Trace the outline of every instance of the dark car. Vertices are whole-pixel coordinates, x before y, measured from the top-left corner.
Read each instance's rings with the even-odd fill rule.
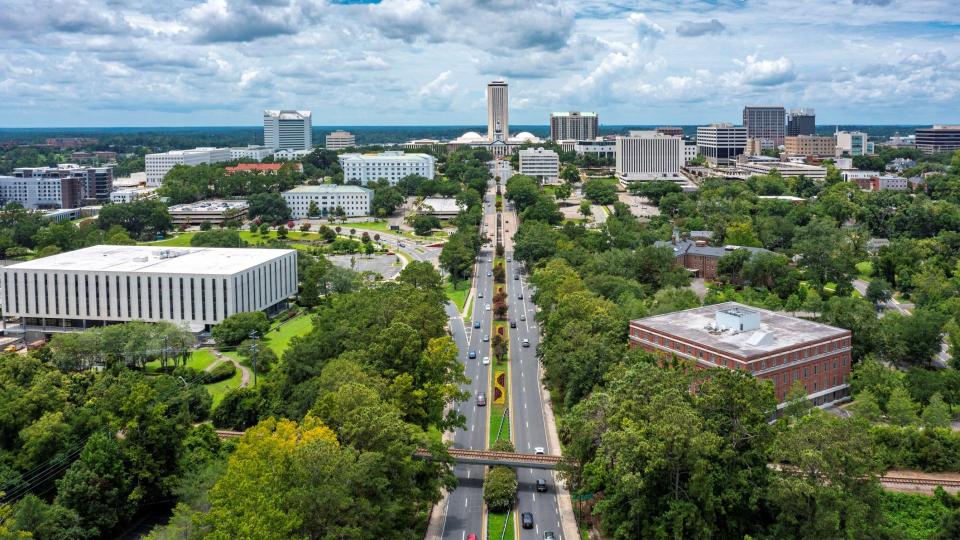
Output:
[[[553,531],[546,531],[544,534],[544,540],[556,540],[556,537]],[[469,536],[468,539],[469,540]]]
[[[476,405],[479,406],[485,406],[487,401],[486,394],[483,392],[479,392],[476,397]]]
[[[514,278],[512,279],[516,280],[519,280],[519,274],[514,274]]]
[[[521,513],[521,518],[522,528],[527,529],[532,529],[534,526],[533,517],[532,513],[528,512]]]
[[[523,299],[523,295],[522,293],[518,293],[517,298],[517,299],[521,299],[521,300]]]
[[[517,325],[516,321],[510,321],[510,328],[516,328],[517,326]]]
[[[468,354],[468,358],[473,359],[474,359],[478,356],[477,355],[476,351],[469,351]]]
[[[546,480],[542,478],[538,478],[536,481],[536,491],[539,492],[546,492],[547,490],[547,485]]]
[[[473,322],[473,328],[478,329],[481,327],[481,322],[478,320]]]

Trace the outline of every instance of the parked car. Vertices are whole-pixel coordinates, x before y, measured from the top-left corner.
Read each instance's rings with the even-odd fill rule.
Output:
[[[522,528],[527,529],[532,529],[534,526],[533,521],[533,517],[532,513],[528,512],[524,512],[521,515]]]
[[[477,540],[477,537],[475,533],[471,533],[466,536],[466,540]]]
[[[476,397],[476,405],[479,406],[485,406],[487,401],[485,392],[479,392]]]
[[[536,491],[539,492],[546,492],[547,490],[547,485],[546,480],[542,478],[538,478],[536,481]]]
[[[468,354],[468,358],[473,359],[474,359],[478,356],[477,355],[476,351],[469,351]]]

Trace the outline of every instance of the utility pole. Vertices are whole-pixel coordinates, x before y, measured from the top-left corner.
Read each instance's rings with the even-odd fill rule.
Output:
[[[257,383],[257,369],[256,364],[258,348],[258,343],[259,335],[254,329],[249,335],[250,339],[252,339],[253,343],[251,347],[251,361],[253,370],[254,380],[254,387]]]

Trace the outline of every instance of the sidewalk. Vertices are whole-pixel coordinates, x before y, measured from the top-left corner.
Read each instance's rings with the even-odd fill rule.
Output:
[[[564,539],[571,540],[579,539],[580,537],[575,518],[571,496],[564,482],[559,481],[558,474],[554,472],[554,481]],[[543,384],[542,364],[538,363],[538,378],[541,382],[540,386],[546,432],[551,453],[559,454],[561,448],[551,401],[550,393]]]

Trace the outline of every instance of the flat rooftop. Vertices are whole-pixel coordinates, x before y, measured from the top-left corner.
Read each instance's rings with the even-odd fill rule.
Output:
[[[293,252],[289,249],[221,248],[172,248],[164,247],[99,245],[7,266],[4,270],[74,271],[89,272],[114,272],[156,274],[230,275],[257,266]]]
[[[682,340],[692,342],[736,356],[747,358],[766,355],[782,349],[794,348],[808,343],[850,334],[847,330],[733,302],[717,304],[630,321],[632,325],[638,325],[653,331],[671,335]],[[713,330],[717,311],[737,309],[753,311],[759,314],[760,324],[757,330],[738,332],[729,331],[719,332]],[[759,339],[765,334],[766,339]]]
[[[207,201],[202,201],[171,206],[167,209],[169,213],[204,213],[202,212],[217,213],[222,212],[227,210],[246,209],[249,204],[245,201],[236,201],[211,200]]]
[[[325,194],[334,193],[341,194],[345,193],[366,194],[372,194],[372,190],[358,186],[351,185],[320,184],[322,185],[303,185],[297,186],[283,193],[304,194]]]

